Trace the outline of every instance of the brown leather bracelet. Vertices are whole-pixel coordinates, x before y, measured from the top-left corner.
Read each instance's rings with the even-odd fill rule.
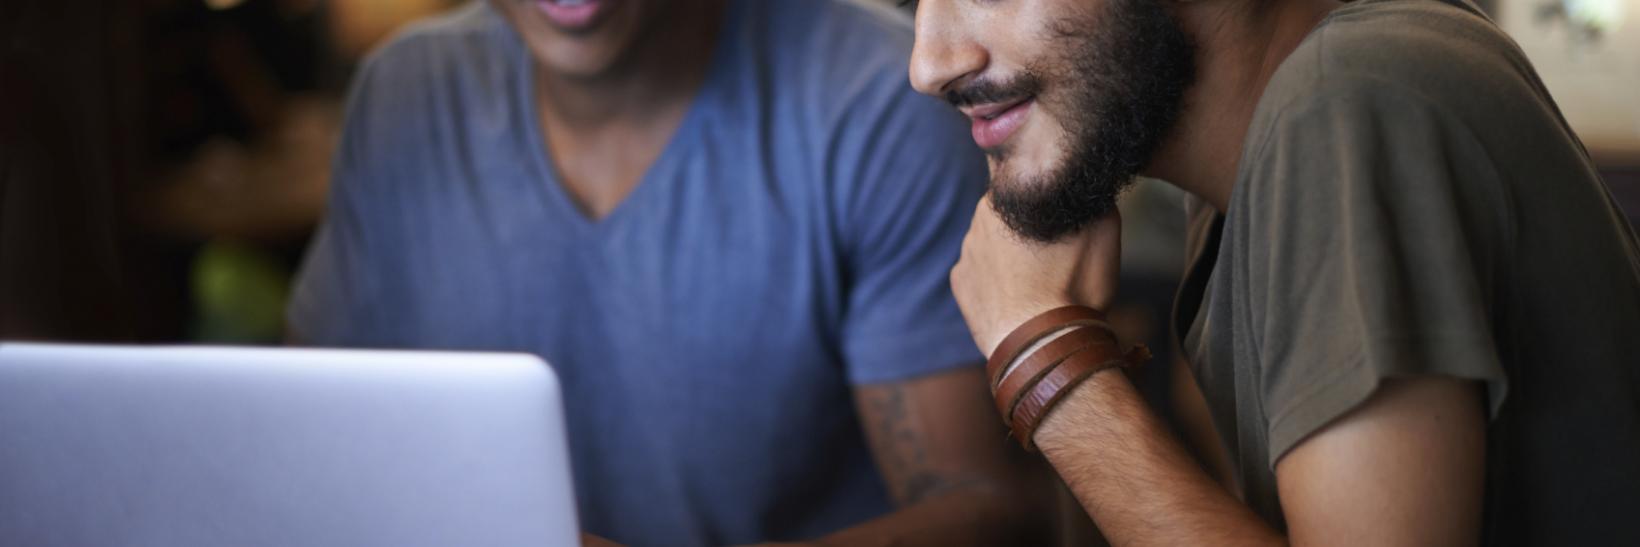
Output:
[[[1034,450],[1033,435],[1042,420],[1053,407],[1076,387],[1094,374],[1107,369],[1137,365],[1149,359],[1150,353],[1145,346],[1139,345],[1124,356],[1115,345],[1107,346],[1095,346],[1069,356],[1051,370],[1020,399],[1010,419],[1011,432],[1027,451]]]
[[[1049,310],[1034,317],[1013,330],[996,348],[989,357],[986,368],[990,386],[995,390],[1008,366],[1020,357],[1021,353],[1042,339],[1062,329],[1074,326],[1099,326],[1109,329],[1103,313],[1095,309],[1083,306],[1071,305]]]
[[[997,409],[1005,423],[1011,423],[1012,415],[1021,397],[1053,368],[1060,365],[1067,357],[1096,345],[1104,344],[1114,347],[1116,343],[1115,335],[1102,327],[1076,327],[1070,331],[1025,356],[1010,372],[1006,372],[993,394]]]

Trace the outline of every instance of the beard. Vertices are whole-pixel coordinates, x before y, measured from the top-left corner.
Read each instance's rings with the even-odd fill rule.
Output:
[[[1000,167],[1010,152],[1007,147],[990,152],[996,164],[990,185],[992,207],[1008,227],[1026,239],[1046,243],[1056,242],[1115,210],[1117,197],[1147,164],[1178,117],[1186,90],[1194,81],[1194,46],[1158,0],[1107,0],[1091,26],[1084,17],[1061,20],[1047,30],[1050,39],[1063,43],[1056,58],[1028,67],[1005,83],[977,82],[947,95],[947,100],[959,105],[1035,96],[1041,105],[1056,113],[1065,133],[1065,157],[1060,163],[1032,176],[1007,176]]]

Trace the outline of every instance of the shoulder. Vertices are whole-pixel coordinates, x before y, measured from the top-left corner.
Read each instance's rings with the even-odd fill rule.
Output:
[[[483,1],[471,3],[443,15],[413,23],[396,33],[367,56],[354,77],[348,105],[349,126],[411,123],[428,120],[429,116],[404,116],[411,112],[421,112],[457,100],[464,106],[503,103],[494,99],[505,93],[513,57],[521,48],[504,21]]]
[[[909,16],[892,8],[879,0],[824,0],[816,3],[817,14],[812,20],[807,52],[812,58],[821,59],[826,75],[838,80],[845,80],[854,75],[873,82],[909,92],[908,65],[914,39]]]
[[[498,53],[500,42],[508,31],[504,21],[484,1],[470,3],[444,14],[412,23],[398,31],[367,55],[361,68],[364,73],[403,77],[425,77],[434,75],[438,72],[485,61]]]
[[[1233,192],[1231,208],[1241,211],[1239,222],[1261,227],[1269,238],[1281,237],[1284,228],[1299,223],[1330,237],[1363,236],[1376,232],[1372,223],[1406,223],[1428,233],[1449,222],[1465,223],[1463,233],[1496,241],[1507,233],[1512,208],[1499,147],[1492,134],[1509,125],[1498,119],[1556,118],[1552,104],[1538,88],[1529,65],[1514,63],[1519,50],[1483,16],[1437,0],[1358,0],[1364,4],[1341,7],[1276,71],[1253,117]]]
[[[496,126],[508,118],[511,104],[507,99],[516,79],[517,56],[524,51],[509,27],[485,2],[472,2],[449,13],[406,26],[370,53],[354,76],[346,106],[346,118],[335,162],[339,170],[379,171],[383,165],[401,164],[407,150],[423,150],[452,141],[469,129]]]
[[[1394,159],[1382,168],[1424,169],[1435,165],[1417,165],[1416,158],[1472,161],[1487,157],[1481,134],[1495,130],[1501,116],[1552,124],[1559,116],[1523,54],[1502,31],[1468,5],[1440,0],[1359,0],[1330,14],[1274,73],[1258,105],[1247,136],[1243,174],[1263,179],[1262,184],[1282,181],[1281,176],[1256,177],[1259,167],[1310,169],[1305,175],[1328,175],[1352,168],[1372,168],[1371,163]],[[1297,149],[1325,156],[1295,156]],[[1400,180],[1375,176],[1378,182]],[[1273,159],[1286,151],[1286,161]]]
[[[894,71],[903,80],[913,41],[910,17],[879,0],[752,0],[749,10],[758,21],[749,21],[763,31],[760,37],[782,64],[802,64],[817,74],[831,77],[864,74],[880,77]]]
[[[752,18],[742,25],[749,39],[744,44],[763,53],[759,62],[769,82],[764,90],[782,113],[797,121],[812,152],[823,155],[816,164],[843,212],[858,212],[882,201],[883,196],[957,196],[977,198],[986,178],[985,160],[969,138],[965,120],[944,101],[917,93],[909,84],[908,67],[913,40],[910,16],[879,0],[751,0],[745,7]]]
[[[1512,103],[1529,103],[1540,106],[1547,100],[1526,57],[1497,26],[1462,0],[1358,0],[1331,13],[1274,73],[1258,108],[1263,114],[1285,114],[1326,104],[1354,104],[1363,107],[1405,106],[1434,109],[1459,118],[1478,115]]]
[[[910,17],[879,0],[752,0],[747,8],[754,20],[748,22],[752,47],[767,52],[763,61],[773,86],[793,105],[809,111],[822,125],[833,121],[845,111],[861,116],[936,115],[942,105],[937,100],[921,96],[909,87],[908,64],[913,42]]]

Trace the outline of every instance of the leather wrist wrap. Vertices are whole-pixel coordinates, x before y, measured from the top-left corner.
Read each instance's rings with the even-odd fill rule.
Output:
[[[1096,373],[1106,369],[1123,367],[1128,364],[1115,345],[1097,347],[1071,355],[1058,366],[1051,370],[1021,398],[1014,411],[1010,421],[1011,432],[1017,441],[1028,450],[1034,450],[1032,439],[1035,431],[1049,411],[1078,385]]]
[[[1114,333],[1100,311],[1080,306],[1066,306],[1045,312],[1020,325],[1000,343],[987,361],[987,371],[996,407],[1015,438],[1028,450],[1034,450],[1032,439],[1035,431],[1052,408],[1078,385],[1098,372],[1107,369],[1139,365],[1151,357],[1147,347],[1139,344],[1124,356]],[[1042,340],[1060,331],[1068,331],[1027,355],[1021,355]],[[1016,360],[1020,362],[1010,373],[1009,368]]]
[[[1002,381],[994,387],[993,394],[999,413],[1005,422],[1010,422],[1014,411],[1020,399],[1051,370],[1061,364],[1067,357],[1096,345],[1108,345],[1114,348],[1116,343],[1114,336],[1108,330],[1098,327],[1076,327],[1025,356],[1016,367],[1004,373]]]
[[[1045,337],[1065,328],[1076,326],[1095,326],[1110,330],[1103,313],[1092,308],[1072,305],[1053,309],[1038,315],[1016,328],[997,346],[988,359],[986,368],[990,386],[994,389],[1000,382],[1009,365],[1018,359],[1021,353]]]

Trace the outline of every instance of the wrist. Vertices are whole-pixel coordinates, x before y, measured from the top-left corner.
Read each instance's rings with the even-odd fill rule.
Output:
[[[1109,419],[1112,415],[1110,402],[1121,396],[1124,392],[1136,394],[1127,376],[1119,369],[1112,368],[1098,371],[1076,386],[1071,387],[1059,403],[1047,411],[1036,430],[1032,440],[1045,453],[1068,442],[1074,443],[1078,439],[1086,438],[1090,427],[1097,427],[1100,421]]]
[[[1124,354],[1103,313],[1083,306],[1065,306],[1045,311],[1026,321],[1007,335],[992,354],[987,364],[987,374],[996,408],[1013,435],[1028,451],[1032,449],[1032,437],[1048,413],[1072,391],[1098,373],[1107,369],[1133,366],[1149,359],[1149,352],[1141,345]]]

